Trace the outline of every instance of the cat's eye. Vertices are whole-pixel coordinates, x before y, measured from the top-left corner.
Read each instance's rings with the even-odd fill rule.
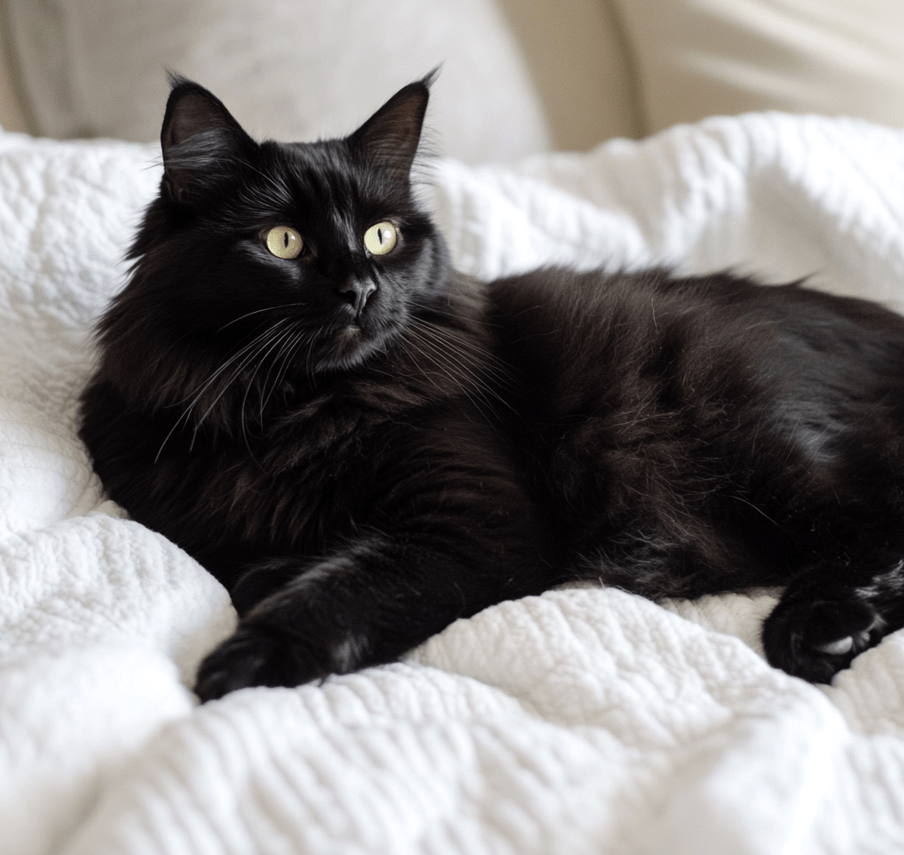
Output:
[[[285,226],[278,226],[270,229],[266,234],[265,241],[268,250],[275,256],[282,259],[293,259],[298,257],[304,248],[304,243],[299,233],[291,227]]]
[[[384,255],[392,251],[395,247],[397,243],[398,237],[397,229],[391,222],[383,221],[372,226],[364,233],[364,244],[367,251],[374,255]]]

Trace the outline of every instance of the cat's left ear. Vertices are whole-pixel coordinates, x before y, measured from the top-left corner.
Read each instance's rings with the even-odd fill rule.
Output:
[[[420,143],[421,135],[429,97],[429,88],[439,71],[435,70],[421,80],[407,85],[391,98],[355,132],[348,139],[352,146],[365,154],[368,160],[391,173],[397,180],[407,180]]]
[[[198,84],[180,77],[172,76],[172,89],[167,104],[161,134],[161,144],[164,166],[164,186],[173,201],[188,203],[207,186],[214,184],[223,173],[226,164],[247,156],[256,145],[218,98]]]

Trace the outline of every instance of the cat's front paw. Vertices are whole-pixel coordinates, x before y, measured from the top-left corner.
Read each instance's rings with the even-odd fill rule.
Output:
[[[370,647],[361,616],[341,615],[341,601],[322,597],[317,577],[300,579],[292,588],[281,591],[260,603],[241,621],[237,630],[206,657],[199,668],[195,691],[202,702],[215,699],[238,689],[257,686],[276,687],[294,687],[338,673],[347,673],[376,662],[369,654]],[[325,576],[319,580],[330,582]]]
[[[780,602],[763,626],[763,641],[767,659],[773,666],[813,683],[829,683],[837,672],[848,667],[857,655],[877,643],[880,637],[878,630],[882,623],[873,607],[859,599],[851,591],[842,596],[814,600],[793,598]]]
[[[326,676],[323,666],[316,661],[316,656],[284,637],[253,627],[240,627],[232,636],[224,641],[203,660],[198,673],[194,692],[202,702],[216,699],[238,689],[256,686],[287,687],[296,686]]]

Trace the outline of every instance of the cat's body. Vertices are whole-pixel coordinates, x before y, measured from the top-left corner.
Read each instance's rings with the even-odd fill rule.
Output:
[[[798,286],[766,287],[729,274],[681,279],[661,270],[616,275],[549,270],[480,285],[452,271],[442,239],[412,199],[409,177],[427,101],[426,82],[405,87],[349,139],[306,145],[253,144],[216,99],[194,84],[179,82],[170,97],[163,132],[165,177],[133,249],[134,275],[100,324],[101,363],[83,398],[83,436],[109,494],[137,518],[186,549],[229,587],[242,619],[238,631],[204,661],[196,690],[205,700],[246,685],[289,685],[394,659],[462,615],[574,579],[597,579],[656,599],[770,585],[788,586],[763,632],[772,663],[811,680],[828,680],[860,651],[904,623],[904,320],[870,303],[820,294]]]

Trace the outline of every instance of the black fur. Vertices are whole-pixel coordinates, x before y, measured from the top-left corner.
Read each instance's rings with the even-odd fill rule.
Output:
[[[904,624],[904,320],[874,304],[817,293],[797,285],[766,287],[730,274],[681,279],[663,270],[618,275],[547,270],[481,285],[452,271],[443,239],[413,198],[410,178],[428,98],[429,79],[406,86],[349,138],[306,144],[255,143],[214,96],[194,83],[176,78],[162,128],[164,178],[132,248],[133,275],[99,324],[100,366],[83,395],[81,432],[108,493],[136,519],[176,541],[228,587],[241,617],[238,631],[204,660],[195,690],[205,700],[250,685],[291,685],[392,660],[463,615],[570,580],[593,578],[656,599],[785,584],[783,599],[763,627],[769,661],[808,680],[827,681],[860,651]],[[306,250],[290,261],[269,253],[263,235],[283,224],[301,233]],[[400,241],[388,255],[371,255],[361,242],[367,228],[385,220],[396,225]]]

